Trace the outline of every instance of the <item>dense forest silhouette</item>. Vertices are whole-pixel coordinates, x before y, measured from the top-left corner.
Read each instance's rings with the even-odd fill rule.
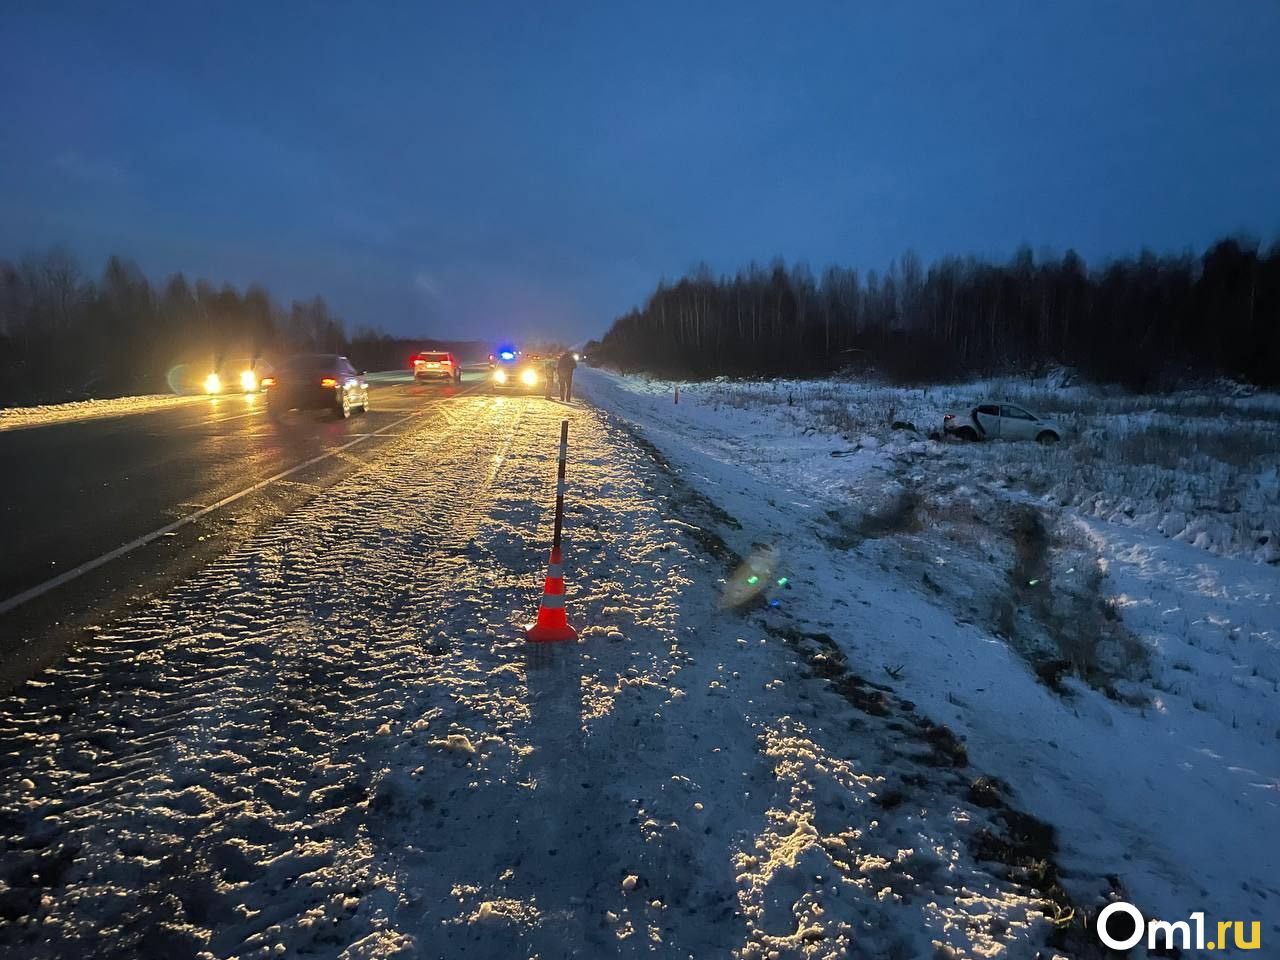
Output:
[[[132,262],[111,256],[98,280],[88,278],[69,254],[56,250],[15,263],[0,260],[0,405],[167,391],[176,388],[174,369],[188,365],[199,380],[220,360],[263,357],[269,360],[294,352],[344,352],[361,369],[404,368],[413,349],[437,347],[441,341],[396,339],[376,329],[362,329],[351,336],[321,296],[280,306],[262,286],[252,285],[243,290],[175,274],[157,289]]]
[[[817,279],[804,265],[752,265],[729,278],[700,267],[674,284],[661,283],[642,308],[618,318],[600,342],[587,346],[594,360],[626,370],[678,376],[810,376],[842,371],[874,372],[898,381],[937,381],[1066,365],[1093,379],[1141,389],[1163,389],[1219,374],[1264,386],[1280,386],[1280,243],[1263,253],[1255,242],[1232,238],[1217,242],[1202,255],[1157,256],[1147,252],[1091,269],[1075,253],[1037,258],[1024,247],[1006,265],[949,256],[926,268],[910,253],[881,274],[832,266]],[[320,296],[280,306],[261,285],[238,288],[174,275],[157,289],[133,263],[112,256],[97,280],[86,276],[69,254],[56,250],[15,263],[0,260],[0,405],[171,390],[174,365],[206,366],[223,358],[285,355],[297,351],[344,352],[365,369],[402,368],[411,349],[438,347],[472,353],[466,346],[400,339],[370,328],[351,334]]]
[[[753,265],[735,275],[716,277],[704,265],[673,284],[661,283],[643,307],[618,318],[599,344],[587,346],[596,361],[629,371],[691,377],[725,375],[821,375],[843,370],[872,371],[901,382],[936,381],[1065,365],[1092,379],[1142,389],[1168,389],[1190,380],[1221,375],[1265,386],[1280,385],[1280,243],[1263,253],[1249,240],[1224,238],[1201,255],[1157,256],[1148,252],[1091,269],[1074,252],[1037,259],[1024,247],[1005,265],[949,256],[926,268],[910,253],[881,274],[831,266],[817,279],[805,266]]]

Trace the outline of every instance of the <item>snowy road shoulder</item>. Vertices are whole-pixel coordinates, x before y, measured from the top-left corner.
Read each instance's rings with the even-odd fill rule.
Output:
[[[1066,887],[1089,906],[1113,895],[1107,875],[1153,915],[1181,919],[1193,911],[1258,919],[1275,937],[1280,848],[1257,840],[1280,833],[1279,715],[1275,706],[1280,628],[1275,567],[1226,557],[1130,527],[1102,522],[980,477],[971,488],[948,476],[969,448],[950,451],[901,438],[885,426],[846,458],[831,455],[851,448],[829,424],[807,419],[799,408],[733,402],[731,383],[700,399],[697,391],[683,390],[678,406],[669,387],[590,370],[581,380],[591,398],[646,433],[681,476],[739,522],[723,534],[744,553],[765,544],[775,548],[789,587],[771,616],[809,633],[829,633],[863,675],[874,675],[961,735],[977,768],[1010,783],[1016,804],[1057,827]],[[1066,638],[1096,644],[1076,651],[1101,663],[1093,686],[1076,680],[1035,644],[1051,641],[1067,616],[1077,617]],[[1040,517],[1044,542],[1019,539],[1018,516]],[[1097,644],[1097,630],[1114,632],[1115,640]],[[1042,662],[1054,672],[1036,676]]]
[[[169,394],[159,394],[99,400],[89,400],[36,406],[0,408],[0,431],[19,429],[152,412],[202,402],[208,402],[208,398],[201,395],[180,396]]]

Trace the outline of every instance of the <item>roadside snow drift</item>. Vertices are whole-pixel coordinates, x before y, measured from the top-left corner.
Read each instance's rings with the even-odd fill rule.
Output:
[[[1274,537],[1278,497],[1274,398],[1169,398],[1141,417],[1131,407],[1156,401],[1065,391],[1052,410],[1043,388],[1020,399],[1073,425],[1073,436],[1059,445],[939,442],[925,435],[962,396],[1020,396],[1011,384],[908,391],[859,383],[712,383],[676,385],[588,369],[580,379],[591,400],[631,422],[654,442],[684,482],[704,493],[733,523],[719,527],[738,550],[771,557],[787,588],[771,592],[770,621],[789,630],[827,634],[860,674],[875,677],[962,736],[974,767],[1010,784],[1013,804],[1056,827],[1064,885],[1085,909],[1125,896],[1152,917],[1183,921],[1194,911],[1262,922],[1264,941],[1280,936],[1280,596]],[[1162,420],[1173,447],[1123,445],[1146,422]],[[1163,458],[1167,466],[1143,465],[1146,454]],[[1217,436],[1243,438],[1238,446],[1217,444]]]
[[[90,400],[25,407],[0,408],[0,431],[4,430],[43,426],[61,423],[150,412],[174,406],[199,402],[210,402],[208,396],[183,396],[158,394],[99,400]]]

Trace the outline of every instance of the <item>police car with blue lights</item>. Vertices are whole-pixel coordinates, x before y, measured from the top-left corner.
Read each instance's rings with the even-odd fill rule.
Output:
[[[547,391],[554,383],[554,365],[552,361],[536,354],[527,354],[509,345],[500,348],[490,359],[490,385],[496,391]]]

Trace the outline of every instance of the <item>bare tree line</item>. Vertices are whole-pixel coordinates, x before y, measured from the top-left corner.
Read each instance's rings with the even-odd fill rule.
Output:
[[[661,283],[642,308],[618,318],[599,344],[588,348],[600,361],[624,369],[685,376],[742,375],[818,375],[846,369],[874,370],[895,379],[921,382],[1069,364],[1094,379],[1141,388],[1161,388],[1202,376],[1225,375],[1262,385],[1280,384],[1280,243],[1263,253],[1250,241],[1225,238],[1200,255],[1160,256],[1147,252],[1090,270],[1075,252],[1038,259],[1025,247],[1005,265],[949,256],[925,268],[917,256],[908,253],[882,274],[832,266],[816,279],[804,265],[753,265],[729,278],[701,267],[673,284]]]
[[[133,263],[111,256],[97,280],[85,275],[71,256],[56,250],[16,262],[0,261],[0,405],[169,390],[171,368],[183,363],[205,368],[223,359],[269,356],[295,351],[348,352],[357,362],[374,366],[405,361],[401,343],[373,329],[348,337],[343,322],[320,297],[279,306],[262,286],[252,285],[243,290],[175,274],[156,289]]]

